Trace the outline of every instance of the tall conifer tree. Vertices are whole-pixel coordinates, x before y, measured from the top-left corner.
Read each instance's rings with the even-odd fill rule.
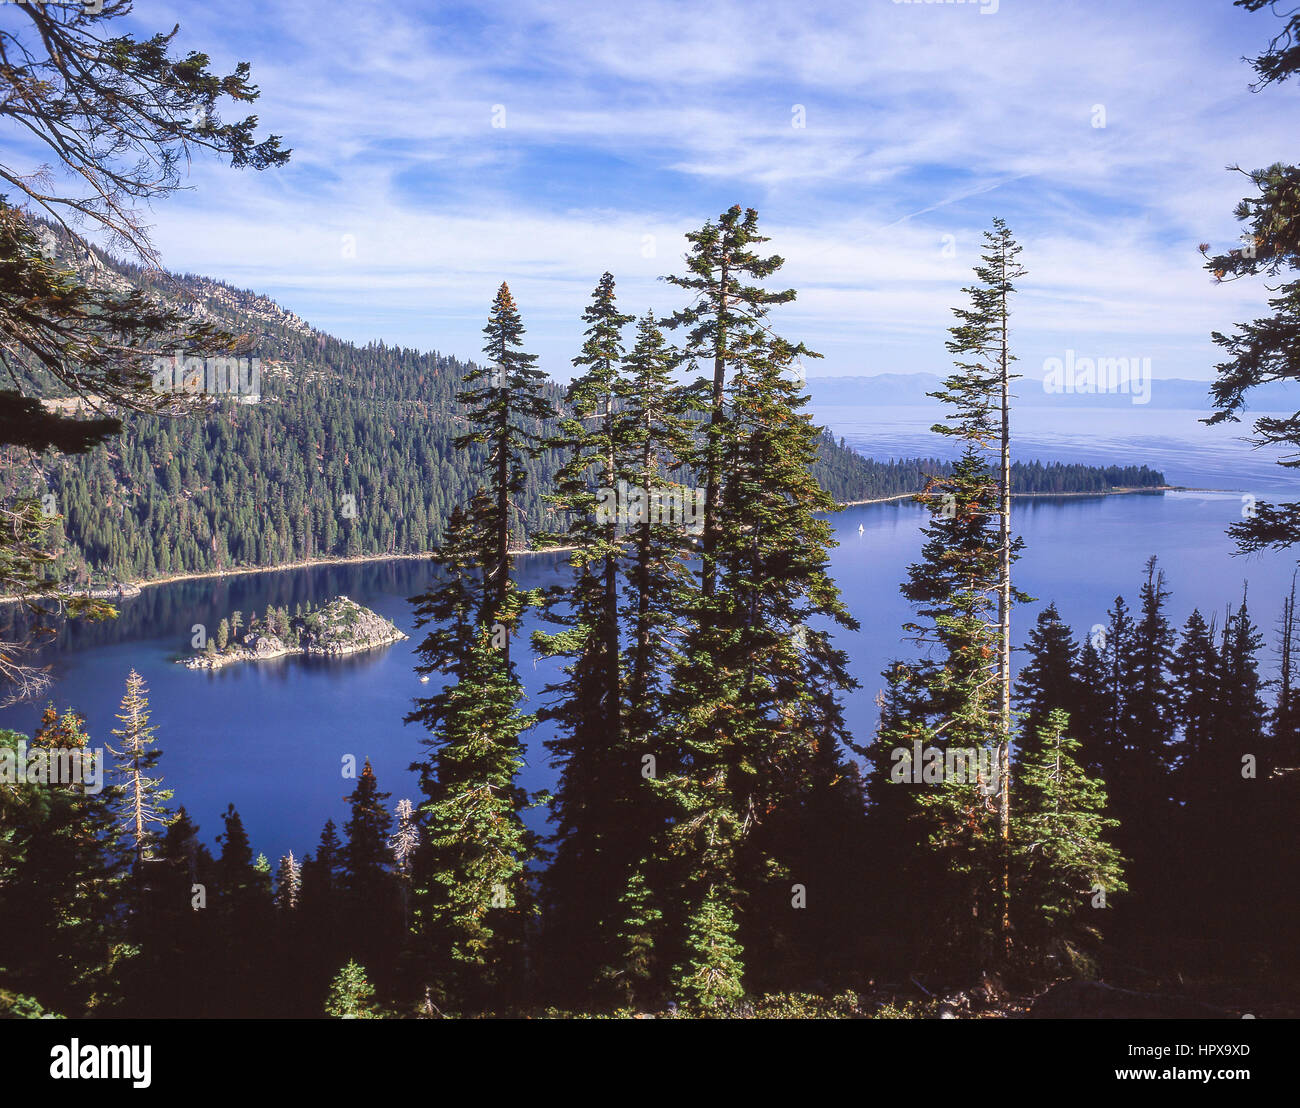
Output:
[[[1106,815],[1105,783],[1089,776],[1078,760],[1079,743],[1068,735],[1068,715],[1058,709],[1050,711],[1030,748],[1019,763],[1016,784],[1017,813],[1013,846],[1018,926],[1026,946],[1042,951],[1097,933],[1093,913],[1117,893],[1127,891],[1121,857],[1108,838],[1118,822]]]
[[[1019,673],[1015,687],[1016,705],[1021,715],[1020,732],[1016,741],[1016,760],[1021,763],[1035,751],[1038,736],[1052,711],[1057,709],[1073,714],[1079,698],[1075,648],[1069,627],[1062,621],[1054,603],[1050,603],[1039,615],[1025,648],[1028,658]]]
[[[686,257],[687,274],[665,277],[670,284],[688,290],[694,298],[689,306],[674,313],[665,322],[667,329],[689,328],[683,350],[688,359],[712,367],[712,378],[700,381],[701,402],[706,421],[703,445],[695,464],[706,480],[701,554],[703,565],[701,577],[703,594],[711,596],[717,586],[716,552],[725,448],[726,386],[729,374],[762,347],[770,308],[795,300],[795,290],[771,291],[757,284],[777,272],[785,261],[777,255],[762,257],[751,248],[769,240],[758,232],[758,212],[735,205],[713,222],[685,235],[692,247]],[[794,356],[818,357],[800,344],[791,348]]]
[[[687,561],[696,555],[694,534],[701,532],[703,503],[698,490],[683,484],[685,460],[691,456],[689,397],[672,379],[682,355],[666,342],[653,313],[638,321],[635,344],[625,366],[619,434],[627,448],[626,481],[637,492],[639,510],[629,511],[628,568],[621,615],[628,639],[624,739],[618,778],[625,801],[618,820],[625,864],[613,958],[604,975],[628,1003],[665,985],[665,901],[674,897],[679,886],[676,870],[662,846],[672,807],[651,782],[679,763],[675,737],[667,725],[669,681],[680,658],[678,646],[679,623],[697,589]]]
[[[627,482],[620,483],[626,451],[616,407],[624,357],[623,328],[632,318],[617,309],[614,278],[604,273],[583,316],[587,327],[582,351],[572,362],[579,371],[566,393],[570,414],[562,420],[556,444],[568,457],[557,475],[555,493],[545,498],[559,509],[568,526],[553,538],[571,545],[572,587],[551,592],[545,618],[566,628],[558,633],[533,632],[533,644],[541,655],[565,658],[564,679],[546,688],[556,699],[538,717],[557,722],[557,735],[546,743],[560,776],[553,805],[555,855],[546,873],[548,961],[563,969],[566,980],[588,984],[611,959],[618,898],[625,877],[618,815],[632,784],[622,776],[623,659],[619,620],[619,574],[626,524]]]
[[[515,781],[524,761],[523,734],[536,720],[520,711],[523,689],[510,658],[509,644],[525,608],[539,598],[518,593],[512,580],[511,513],[527,479],[526,461],[542,450],[542,422],[554,414],[540,387],[545,375],[534,367],[536,356],[522,351],[523,325],[507,286],[501,285],[484,331],[490,367],[468,373],[466,383],[486,383],[460,394],[473,430],[457,440],[459,445],[480,444],[487,447],[481,484],[467,510],[454,513],[444,545],[436,554],[442,581],[430,592],[414,598],[417,627],[433,625],[418,649],[421,674],[438,673],[449,681],[435,696],[419,699],[406,721],[420,721],[430,732],[425,760],[416,764],[427,801],[421,808],[422,843],[414,864],[413,955],[427,986],[437,985],[459,1003],[478,1007],[499,985],[498,1000],[516,998],[522,985],[522,946],[526,922],[535,910],[525,868],[538,853],[536,837],[521,820],[529,799]]]
[[[837,744],[835,693],[854,686],[827,635],[808,631],[815,619],[856,628],[826,567],[832,529],[820,515],[836,507],[809,472],[820,434],[801,407],[807,401],[794,368],[800,347],[752,334],[742,344],[742,366],[729,385],[723,473],[713,554],[718,587],[695,600],[670,701],[682,762],[659,784],[674,806],[673,848],[685,862],[685,945],[675,973],[677,988],[703,1009],[732,1003],[741,993],[741,950],[737,932],[745,904],[785,868],[756,829],[806,798],[823,763],[817,759],[819,744]]]
[[[142,677],[133,668],[127,677],[126,692],[117,716],[124,726],[111,732],[119,738],[120,750],[108,749],[120,760],[114,769],[122,784],[122,795],[117,808],[123,832],[133,842],[137,867],[153,856],[161,828],[171,821],[163,805],[172,797],[172,792],[162,788],[162,778],[156,775],[156,768],[162,752],[156,748],[156,728],[151,726],[147,690]]]
[[[511,549],[519,533],[517,499],[527,484],[526,459],[537,456],[544,442],[542,423],[555,415],[542,390],[547,375],[536,367],[537,355],[523,351],[524,325],[507,284],[503,283],[496,294],[484,333],[487,365],[473,368],[463,379],[467,388],[457,398],[470,409],[467,419],[472,429],[455,440],[458,449],[473,444],[485,447],[484,496],[474,500],[475,542],[485,585],[479,620],[490,625],[499,623],[510,633],[516,628],[521,608],[513,593]],[[510,635],[506,634],[502,650],[508,663]]]
[[[1017,260],[1021,250],[1002,218],[993,219],[993,230],[985,232],[982,264],[973,268],[977,283],[963,290],[970,295],[970,307],[953,310],[959,322],[949,330],[952,337],[946,344],[947,351],[957,357],[956,365],[966,378],[961,394],[974,399],[979,390],[992,389],[999,416],[997,438],[999,451],[998,490],[999,556],[997,609],[998,627],[998,714],[1000,737],[997,754],[999,769],[999,832],[1002,842],[1001,879],[1003,943],[1009,943],[1010,756],[1012,733],[1011,611],[1016,594],[1012,587],[1011,568],[1016,549],[1011,528],[1010,383],[1017,376],[1010,372],[1015,357],[1010,350],[1010,298],[1015,289],[1014,282],[1027,273]]]

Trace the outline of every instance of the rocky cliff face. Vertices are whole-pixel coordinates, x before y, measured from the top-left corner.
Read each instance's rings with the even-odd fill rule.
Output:
[[[387,644],[406,638],[390,621],[341,595],[318,611],[293,623],[302,625],[298,635],[302,653],[320,655],[339,655]]]

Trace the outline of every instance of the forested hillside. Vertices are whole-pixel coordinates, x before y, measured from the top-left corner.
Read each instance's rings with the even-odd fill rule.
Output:
[[[444,355],[373,343],[362,347],[325,335],[265,297],[193,275],[167,276],[100,257],[88,266],[98,280],[133,285],[245,337],[261,368],[261,399],[255,403],[213,397],[200,412],[182,417],[123,412],[124,433],[82,455],[51,456],[39,474],[20,465],[4,465],[5,494],[53,493],[55,510],[62,516],[63,567],[70,583],[147,579],[333,557],[420,553],[440,542],[451,507],[470,500],[476,452],[454,448],[453,439],[465,430],[463,406],[454,399],[472,365]],[[932,459],[870,461],[825,433],[813,471],[821,485],[840,502],[887,497],[920,491],[928,474],[947,473],[948,463]],[[1023,492],[1080,492],[1163,484],[1163,475],[1142,467],[1042,466],[1017,466],[1015,488]],[[515,523],[520,546],[541,529],[556,525],[544,503],[558,463],[554,451],[526,462],[529,474]],[[564,387],[552,383],[545,396],[556,409],[563,408]]]

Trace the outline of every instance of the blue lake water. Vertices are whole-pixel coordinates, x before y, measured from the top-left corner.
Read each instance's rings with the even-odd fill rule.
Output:
[[[403,560],[274,572],[146,588],[111,625],[65,627],[50,653],[55,681],[50,697],[59,709],[71,705],[86,716],[94,745],[110,740],[126,674],[133,666],[145,677],[163,756],[160,771],[210,841],[221,830],[220,815],[229,801],[239,808],[255,847],[270,857],[313,850],[326,817],[342,825],[353,783],[340,775],[343,756],[369,757],[391,801],[418,794],[407,765],[420,754],[421,728],[401,722],[413,698],[437,688],[416,678],[410,596],[429,586],[434,571],[427,561]],[[1173,591],[1169,615],[1179,626],[1195,605],[1208,615],[1238,601],[1248,577],[1252,613],[1270,641],[1260,660],[1274,669],[1273,631],[1296,561],[1285,552],[1236,558],[1224,528],[1241,517],[1241,493],[1222,491],[1016,500],[1015,527],[1026,541],[1017,583],[1041,602],[1016,611],[1015,635],[1020,644],[1042,603],[1053,599],[1078,635],[1103,620],[1117,592],[1134,601],[1147,556],[1159,555]],[[838,636],[863,687],[845,698],[850,725],[861,736],[874,726],[880,672],[891,659],[911,653],[898,629],[911,612],[896,590],[918,552],[923,509],[905,501],[849,508],[834,517],[833,571],[861,630]],[[171,660],[187,648],[193,623],[212,627],[232,611],[324,601],[342,593],[391,619],[413,638],[362,656],[327,661],[294,658],[235,666],[213,673],[188,670]],[[1198,445],[1195,428],[1153,427],[1157,440],[1141,458],[1130,452],[1111,460],[1160,465],[1174,483],[1266,491],[1286,484],[1263,463],[1255,470],[1248,451]],[[933,453],[932,435],[887,426],[897,408],[827,421],[848,439],[894,433],[899,449],[871,449],[876,455]],[[1118,440],[1112,420],[1112,435],[1104,442],[1063,443],[1041,428],[1043,452],[1021,455],[1095,462]],[[568,572],[563,553],[521,557],[517,574],[525,588],[547,583]],[[524,634],[515,650],[535,711],[544,685],[558,675],[555,663],[530,658]],[[525,786],[533,790],[552,783],[539,728],[530,735]],[[0,711],[0,725],[30,733],[43,701]],[[1144,449],[1137,433],[1128,450]]]

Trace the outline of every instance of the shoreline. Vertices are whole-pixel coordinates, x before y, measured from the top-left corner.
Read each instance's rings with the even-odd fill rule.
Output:
[[[144,589],[188,581],[210,580],[329,566],[361,564],[385,561],[433,559],[432,552],[342,556],[284,563],[272,566],[246,567],[165,576],[141,581],[122,582],[122,588]],[[1191,491],[1217,491],[1193,489],[1185,486],[1155,486],[1149,487],[1116,488],[1096,491],[1013,493],[1012,498],[1075,497],[1093,497]],[[838,509],[895,502],[914,499],[917,493],[904,493],[888,497],[838,502]],[[515,557],[522,557],[572,551],[572,546],[557,546],[543,549],[524,549],[511,552]],[[21,597],[0,597],[0,603],[17,603]],[[62,594],[66,597],[84,596],[79,592]],[[134,599],[133,595],[122,599]]]
[[[174,575],[121,583],[123,589],[143,590],[152,587],[191,581],[225,578],[329,566],[359,564],[385,561],[433,559],[432,552],[392,553],[333,557],[283,563],[271,566],[243,567],[225,570],[204,571],[200,573]],[[513,551],[512,556],[526,556],[570,551],[576,548],[567,546]],[[110,593],[102,599],[113,599],[114,587],[96,586],[94,591]],[[59,594],[61,598],[85,597],[84,591]],[[23,598],[8,596],[0,598],[0,603],[14,602]],[[123,599],[134,599],[136,594],[123,597]]]
[[[1195,489],[1185,486],[1164,486],[1119,487],[1103,490],[1067,492],[1017,492],[1011,494],[1012,499],[1054,497],[1052,498],[1097,497],[1153,493],[1198,491],[1204,492],[1221,490]],[[915,498],[918,493],[905,493],[888,497],[842,502],[838,504],[840,508],[895,502]]]

